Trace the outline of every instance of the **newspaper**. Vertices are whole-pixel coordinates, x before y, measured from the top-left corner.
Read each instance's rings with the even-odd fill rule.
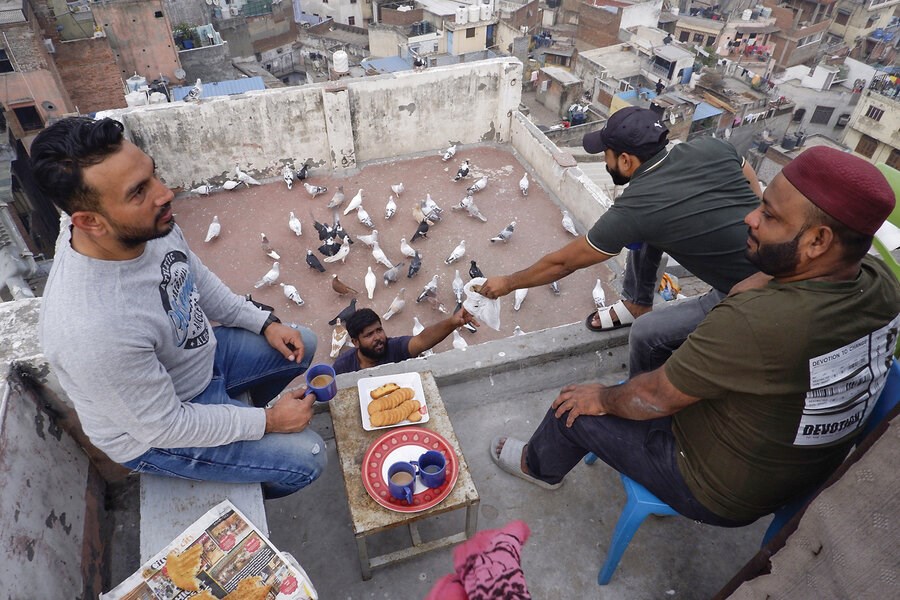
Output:
[[[225,500],[202,516],[165,548],[114,589],[99,596],[100,600],[181,600],[192,598],[199,600],[225,599],[230,600],[317,600],[318,595],[304,570],[290,555],[279,552],[261,532],[229,501]],[[178,587],[173,579],[178,580],[184,587]],[[174,573],[170,577],[169,565]]]

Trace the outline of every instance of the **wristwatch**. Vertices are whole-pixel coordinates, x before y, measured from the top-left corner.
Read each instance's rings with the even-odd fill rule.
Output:
[[[281,320],[276,316],[275,316],[274,312],[270,312],[260,331],[260,335],[264,335],[265,331],[271,324],[276,323],[281,323]]]

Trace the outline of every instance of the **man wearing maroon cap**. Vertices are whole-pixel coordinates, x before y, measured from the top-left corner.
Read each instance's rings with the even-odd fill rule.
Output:
[[[843,461],[884,386],[900,326],[900,285],[882,261],[867,255],[874,234],[894,208],[894,193],[877,168],[853,155],[815,146],[790,163],[767,189],[761,205],[744,219],[749,228],[745,254],[771,281],[722,300],[664,366],[613,387],[591,384],[564,387],[529,442],[499,438],[492,443],[492,455],[502,469],[544,487],[556,487],[588,451],[643,485],[685,517],[716,525],[733,526],[745,525],[819,486]]]

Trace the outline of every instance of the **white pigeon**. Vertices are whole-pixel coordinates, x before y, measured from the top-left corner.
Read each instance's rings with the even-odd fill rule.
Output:
[[[406,238],[401,238],[400,246],[400,250],[403,255],[411,258],[415,256],[416,250],[412,248],[412,246],[407,242]]]
[[[453,330],[453,339],[452,344],[455,349],[464,351],[469,345],[461,335],[458,330]]]
[[[296,236],[302,236],[302,226],[301,222],[295,215],[291,210],[289,218],[289,228],[294,232]]]
[[[342,323],[340,317],[336,321],[332,334],[332,342],[330,354],[331,358],[337,358],[342,348],[349,340],[349,335],[347,329]]]
[[[230,180],[226,180],[223,184],[223,189],[228,190],[232,190],[236,188],[240,185],[239,181]]]
[[[516,221],[511,221],[496,237],[490,238],[490,242],[506,242],[510,239],[514,232],[516,224]]]
[[[374,228],[374,224],[369,215],[361,205],[357,209],[357,217],[360,223],[370,228]]]
[[[390,185],[391,189],[394,193],[399,198],[405,190],[404,184],[401,181],[400,183]]]
[[[438,276],[436,273],[431,280],[424,286],[422,291],[417,298],[416,302],[418,303],[428,298],[435,298],[438,284]]]
[[[578,233],[575,227],[574,221],[567,210],[563,210],[562,227],[568,232],[574,236],[578,237]]]
[[[235,172],[237,179],[240,183],[243,183],[249,187],[251,185],[261,185],[259,181],[240,169],[239,165],[236,165]]]
[[[520,336],[525,334],[525,333],[519,325],[516,325],[513,332],[513,336]]]
[[[296,287],[290,284],[280,283],[280,285],[283,289],[283,292],[286,297],[294,302],[299,306],[303,306],[304,302],[298,291]]]
[[[551,290],[554,295],[558,296],[561,292],[560,288],[559,283],[558,281],[553,281],[550,285]]]
[[[254,284],[254,288],[259,288],[264,285],[269,286],[273,285],[280,275],[280,263],[276,261],[273,264],[271,268],[259,281]]]
[[[601,308],[605,306],[605,291],[602,284],[601,280],[598,278],[594,287],[592,291],[592,297],[596,307]]]
[[[436,221],[440,221],[443,210],[433,199],[428,192],[425,199],[421,202],[423,213],[429,220]]]
[[[483,190],[486,188],[488,181],[488,177],[485,175],[479,179],[471,186],[467,190],[470,195]]]
[[[385,252],[381,249],[376,239],[373,245],[372,249],[372,253],[373,257],[377,263],[384,265],[387,269],[391,269],[395,267],[391,262],[386,256]]]
[[[195,102],[199,103],[202,96],[203,87],[200,77],[196,81],[194,86],[190,89],[188,93],[184,98],[184,102]]]
[[[519,181],[519,187],[523,195],[523,196],[527,196],[529,187],[529,182],[527,172],[522,176],[524,177]]]
[[[327,208],[337,208],[342,204],[345,199],[345,195],[343,191],[343,186],[338,186],[338,191],[334,195],[327,205]]]
[[[283,180],[284,180],[286,184],[288,189],[291,190],[293,185],[294,176],[294,172],[288,165],[284,165],[282,171]]]
[[[385,220],[389,220],[393,217],[397,210],[397,206],[395,201],[393,195],[391,195],[386,205],[385,210]]]
[[[204,184],[196,188],[189,190],[193,193],[203,195],[209,195],[214,188],[208,184],[204,183]]]
[[[373,247],[377,243],[378,239],[378,229],[373,229],[371,234],[367,235],[356,235],[357,239],[362,242],[369,247]]]
[[[480,211],[476,204],[475,206],[473,195],[469,194],[462,199],[458,204],[451,207],[452,210],[466,210],[467,214],[472,217],[480,220],[485,223],[487,219]]]
[[[350,249],[350,242],[349,237],[344,237],[341,246],[338,250],[333,256],[325,257],[322,262],[330,263],[337,262],[339,259],[343,264],[345,261],[345,259],[349,253]]]
[[[523,288],[515,290],[514,303],[514,310],[519,311],[528,293],[528,288]]]
[[[457,173],[452,181],[458,181],[463,178],[468,177],[470,170],[469,160],[465,160],[460,166]]]
[[[364,278],[365,287],[367,291],[368,299],[372,300],[377,283],[377,279],[370,265],[367,268],[367,273]]]
[[[445,151],[442,156],[442,161],[446,162],[451,159],[455,156],[458,147],[454,144]]]
[[[327,187],[321,186],[312,185],[304,181],[303,186],[314,200],[318,195],[321,195],[327,192]]]
[[[343,215],[347,215],[361,206],[362,200],[362,194],[363,190],[359,189],[357,193],[350,201],[343,213]]]
[[[209,242],[220,235],[221,227],[217,216],[214,216],[208,228],[206,236],[204,241]]]
[[[383,320],[389,320],[393,316],[402,311],[405,306],[406,302],[404,298],[405,292],[405,288],[401,288],[400,292],[393,300],[387,312],[383,316]]]
[[[460,242],[447,258],[445,260],[445,264],[451,264],[464,256],[466,248],[465,247],[465,240],[461,240]]]
[[[261,245],[263,250],[265,254],[274,260],[280,260],[280,255],[274,249],[271,245],[265,233],[261,233]]]
[[[464,291],[464,283],[459,273],[459,269],[456,269],[455,276],[452,282],[452,289],[458,304],[463,301]]]
[[[418,317],[414,317],[414,325],[411,333],[415,336],[422,332],[425,328],[419,320]]]
[[[460,202],[455,205],[451,206],[451,210],[464,210],[468,208],[472,204],[474,200],[473,196],[467,194],[464,198],[460,200]]]

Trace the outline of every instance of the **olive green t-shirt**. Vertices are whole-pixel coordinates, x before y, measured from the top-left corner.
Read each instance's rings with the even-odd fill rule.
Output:
[[[842,462],[884,384],[895,346],[900,315],[900,285],[881,261],[866,256],[855,281],[774,283],[727,298],[718,304],[665,365],[666,376],[681,393],[703,399],[673,415],[673,431],[679,451],[678,464],[688,486],[702,504],[720,516],[736,520],[750,520],[772,512],[793,497],[822,482]]]

